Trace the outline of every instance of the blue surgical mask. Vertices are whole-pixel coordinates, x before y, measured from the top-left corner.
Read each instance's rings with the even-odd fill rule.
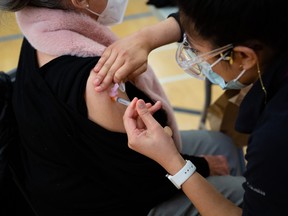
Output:
[[[247,86],[243,84],[238,81],[239,77],[240,79],[239,75],[236,79],[226,82],[224,80],[221,76],[216,73],[211,69],[209,70],[207,70],[203,71],[203,72],[208,79],[213,83],[219,85],[223,90],[232,89],[241,89],[245,87]],[[239,74],[241,75],[246,71],[244,70]]]
[[[236,78],[230,81],[226,82],[225,81],[222,77],[213,71],[212,68],[214,66],[224,58],[225,58],[225,54],[224,56],[222,56],[216,61],[211,65],[210,64],[206,62],[202,62],[201,65],[201,70],[202,72],[205,76],[207,78],[214,84],[216,84],[220,86],[223,90],[232,89],[241,89],[245,87],[247,86],[243,84],[238,81],[243,75],[244,74],[246,70],[244,68],[241,72]]]
[[[231,64],[231,57],[226,57],[230,52],[229,50],[233,48],[232,44],[227,45],[205,53],[198,55],[195,51],[190,45],[185,33],[183,36],[183,42],[179,46],[176,53],[176,60],[180,67],[184,69],[185,72],[194,77],[199,79],[203,79],[207,78],[213,83],[219,85],[223,89],[241,89],[247,86],[238,81],[245,72],[245,70],[241,71],[237,78],[226,83],[223,78],[213,71],[212,68],[218,63],[223,60],[228,60]],[[218,55],[222,56],[214,62],[211,66],[207,61],[213,57],[218,56]]]

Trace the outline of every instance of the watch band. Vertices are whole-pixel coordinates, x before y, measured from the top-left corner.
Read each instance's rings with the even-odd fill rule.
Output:
[[[181,185],[196,171],[196,167],[195,166],[190,160],[186,160],[186,163],[183,168],[174,175],[173,176],[168,174],[166,174],[166,177],[179,189],[181,189]]]

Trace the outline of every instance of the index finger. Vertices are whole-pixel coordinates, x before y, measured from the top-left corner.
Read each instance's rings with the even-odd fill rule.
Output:
[[[94,72],[98,73],[103,67],[103,66],[110,57],[112,53],[110,49],[108,48],[106,48],[104,52],[101,56],[97,63],[93,69]],[[107,69],[109,69],[108,67]]]

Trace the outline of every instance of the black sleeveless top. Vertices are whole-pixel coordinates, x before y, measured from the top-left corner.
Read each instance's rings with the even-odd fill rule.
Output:
[[[166,172],[162,167],[152,160],[128,148],[126,134],[108,131],[87,118],[87,110],[84,96],[87,80],[91,70],[99,59],[98,57],[89,57],[85,58],[73,56],[60,56],[39,69],[35,49],[24,39],[21,51],[13,97],[13,106],[17,120],[20,134],[23,171],[22,183],[36,210],[41,215],[54,216],[119,215],[147,215],[150,209],[174,195],[178,191],[165,176]],[[131,99],[136,96],[153,103],[145,94],[132,85],[128,83],[126,87],[127,94]],[[158,111],[154,116],[164,127],[167,119],[164,111]],[[207,173],[207,164],[201,162],[197,168],[201,174],[201,163],[204,169]],[[199,158],[187,156],[193,161],[198,164]]]

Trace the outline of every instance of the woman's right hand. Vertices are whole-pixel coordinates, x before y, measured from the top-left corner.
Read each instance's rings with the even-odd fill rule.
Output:
[[[170,17],[165,20],[150,26],[147,26],[128,36],[115,42],[107,48],[93,70],[97,75],[95,81],[94,79],[95,90],[99,92],[106,90],[112,83],[120,83],[121,81],[132,80],[137,76],[146,71],[148,66],[148,56],[151,51],[161,46],[174,42],[179,41],[182,35],[181,29],[177,21],[172,17]]]
[[[131,80],[142,73],[146,71],[148,65],[147,61],[150,50],[149,44],[146,39],[142,37],[140,33],[136,33],[129,36],[119,40],[113,43],[113,44],[106,48],[103,54],[96,65],[93,70],[97,75],[95,81],[94,79],[95,90],[99,92],[106,90],[112,83],[119,83],[128,79]]]

